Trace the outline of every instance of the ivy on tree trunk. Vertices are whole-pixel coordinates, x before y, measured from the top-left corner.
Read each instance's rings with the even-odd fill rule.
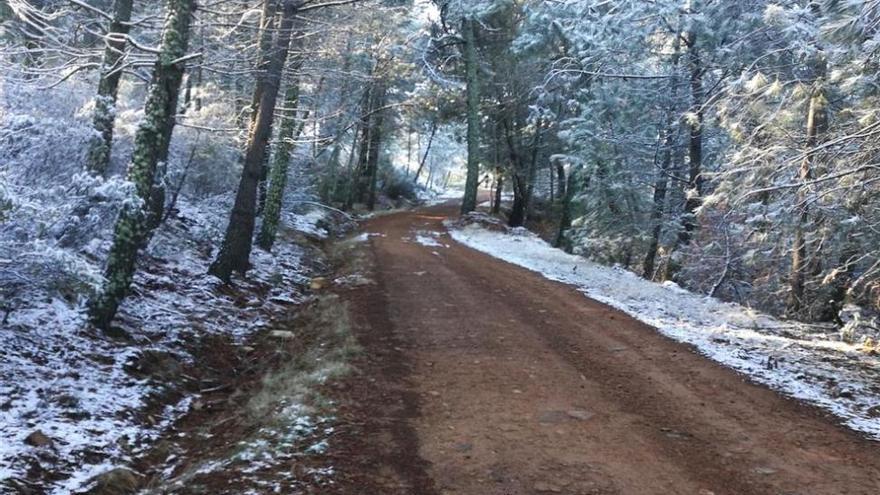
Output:
[[[292,81],[286,92],[284,106],[290,112],[285,117],[279,131],[273,165],[271,169],[265,207],[261,227],[257,241],[258,245],[266,251],[270,251],[275,241],[283,202],[283,195],[286,188],[289,164],[296,140],[302,131],[305,121],[298,125],[297,116],[300,93],[298,81]]]
[[[89,316],[92,323],[100,328],[108,328],[129,288],[133,277],[138,253],[149,241],[155,222],[155,188],[158,163],[167,157],[185,65],[181,59],[185,56],[189,38],[192,15],[196,4],[195,0],[167,0],[167,11],[158,58],[155,64],[144,112],[144,117],[136,134],[133,153],[127,176],[134,186],[134,197],[124,203],[115,226],[113,243],[109,253],[105,270],[105,282],[100,293],[89,301]]]

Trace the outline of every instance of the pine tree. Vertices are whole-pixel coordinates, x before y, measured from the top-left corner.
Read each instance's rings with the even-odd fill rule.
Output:
[[[119,85],[123,71],[122,64],[125,58],[126,38],[129,31],[133,4],[133,0],[115,0],[114,5],[114,17],[108,29],[105,42],[106,46],[101,67],[101,74],[95,104],[93,124],[99,135],[90,144],[87,161],[87,168],[96,175],[105,175],[110,158],[116,110],[115,110]]]
[[[466,214],[476,209],[480,161],[480,99],[478,63],[476,42],[475,23],[473,18],[467,17],[462,20],[462,29],[464,40],[467,94],[467,175],[464,194],[461,207],[461,213]]]
[[[135,269],[138,253],[149,242],[156,221],[153,201],[158,162],[167,156],[171,133],[174,127],[178,98],[185,68],[185,57],[189,39],[192,16],[196,4],[195,0],[168,0],[166,6],[167,11],[163,29],[159,55],[155,64],[144,111],[144,117],[137,131],[133,153],[126,177],[134,184],[135,197],[124,204],[116,222],[112,246],[109,253],[105,270],[105,282],[100,294],[89,301],[89,314],[91,322],[99,328],[108,328],[129,288]]]
[[[237,191],[234,204],[219,253],[209,269],[209,273],[226,282],[230,281],[233,272],[244,274],[250,267],[249,259],[253,244],[253,237],[255,228],[258,188],[274,115],[283,69],[286,62],[291,42],[294,20],[301,5],[300,1],[286,0],[282,7],[282,15],[274,42],[269,64],[266,70],[265,79],[255,120],[249,136],[244,157],[242,174]]]
[[[284,107],[287,113],[284,118],[278,134],[273,163],[271,169],[265,207],[260,231],[257,240],[258,245],[266,251],[270,251],[275,241],[283,202],[283,196],[286,186],[290,159],[296,144],[296,140],[302,131],[305,121],[300,123],[297,118],[300,95],[299,79],[293,78],[285,94]],[[307,118],[306,114],[303,119]]]

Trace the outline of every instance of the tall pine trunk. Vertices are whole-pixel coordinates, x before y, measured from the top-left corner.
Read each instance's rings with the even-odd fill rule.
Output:
[[[534,191],[534,186],[536,181],[538,161],[540,150],[542,135],[543,120],[538,118],[535,134],[533,141],[527,177],[527,183],[525,197],[525,212],[523,222],[530,216],[532,212]]]
[[[525,220],[527,201],[526,197],[527,193],[527,181],[522,175],[523,167],[522,161],[512,134],[511,123],[504,119],[503,126],[512,170],[510,174],[511,180],[511,184],[514,196],[510,213],[508,217],[508,225],[511,227],[517,227],[522,226]]]
[[[435,117],[431,124],[431,129],[425,151],[414,176],[413,183],[417,184],[420,176],[427,160],[434,140],[435,135],[437,131],[437,121]]]
[[[509,227],[519,227],[523,225],[526,218],[527,196],[527,187],[526,182],[520,174],[514,173],[512,176],[512,187],[514,196],[508,221]]]
[[[500,210],[502,198],[504,183],[504,175],[502,171],[501,167],[496,167],[496,187],[494,193],[494,199],[491,210],[492,214],[496,214],[500,213]]]
[[[652,230],[649,244],[643,264],[643,277],[651,281],[654,277],[656,258],[659,247],[660,238],[662,233],[663,216],[672,161],[672,154],[675,143],[673,128],[676,123],[678,87],[678,69],[680,57],[680,46],[681,38],[677,32],[673,47],[672,68],[670,82],[670,103],[668,108],[662,133],[663,137],[663,150],[659,168],[655,179],[651,217]]]
[[[467,174],[464,195],[461,207],[461,213],[466,214],[476,209],[479,177],[479,91],[478,68],[475,27],[473,19],[467,17],[462,23],[462,29],[464,36],[467,94]]]
[[[249,258],[253,243],[253,237],[255,226],[258,188],[270,135],[281,78],[289,50],[294,19],[301,3],[287,0],[283,6],[282,16],[273,46],[266,74],[255,121],[250,133],[245,153],[242,174],[233,207],[220,251],[208,272],[226,282],[230,280],[233,272],[244,274],[250,267]]]
[[[689,244],[697,227],[696,213],[702,202],[702,177],[704,102],[705,98],[702,79],[703,71],[702,63],[697,46],[697,41],[695,33],[689,33],[688,37],[691,96],[691,118],[688,123],[690,131],[688,147],[688,188],[683,219],[683,227],[679,234],[678,243],[682,245]]]
[[[186,63],[178,61],[186,54],[189,38],[192,15],[196,4],[195,0],[167,0],[167,11],[158,58],[155,64],[149,91],[145,105],[144,116],[136,134],[132,159],[128,169],[128,178],[135,186],[136,201],[129,201],[124,203],[115,226],[113,243],[110,250],[105,271],[105,282],[100,294],[89,301],[88,309],[91,322],[99,328],[108,328],[129,288],[134,274],[138,251],[146,245],[152,235],[153,197],[158,162],[167,155],[171,133],[174,127],[177,104]]]
[[[566,187],[567,185],[564,164],[558,162],[555,166],[555,172],[557,184],[557,198],[564,199],[566,192]]]
[[[254,68],[256,72],[256,82],[252,96],[250,108],[249,132],[252,132],[257,120],[257,116],[271,63],[273,46],[272,45],[273,38],[276,34],[276,19],[278,12],[278,0],[263,0],[261,12],[257,58],[257,62]]]
[[[106,44],[102,62],[100,79],[96,96],[93,120],[93,126],[98,134],[91,142],[89,146],[87,161],[87,168],[96,175],[103,176],[106,172],[110,159],[114,126],[116,114],[116,104],[119,85],[122,75],[122,65],[124,61],[124,52],[126,45],[126,37],[130,29],[133,0],[116,0],[114,4],[114,15],[113,20],[109,26],[105,42]]]
[[[384,118],[385,110],[382,108],[386,105],[387,89],[386,83],[380,82],[379,84],[378,93],[374,102],[373,118],[371,126],[372,131],[367,163],[367,177],[368,181],[366,206],[369,211],[373,211],[375,207],[377,190],[379,162],[381,157],[382,141],[384,134]]]
[[[789,294],[787,304],[787,313],[791,316],[796,316],[803,308],[807,262],[807,249],[805,235],[805,229],[809,219],[809,210],[807,206],[807,193],[806,184],[812,177],[813,164],[815,157],[814,149],[818,143],[819,135],[824,125],[825,98],[821,89],[815,88],[811,97],[807,113],[805,153],[798,172],[798,177],[802,184],[796,197],[797,202],[796,207],[798,211],[792,250],[791,266],[789,276]]]
[[[671,150],[667,148],[664,153],[656,178],[655,178],[651,219],[652,226],[651,237],[643,265],[643,277],[649,280],[654,278],[655,265],[662,229],[664,207],[667,193],[668,173],[671,163]],[[671,139],[668,135],[664,140],[667,147],[672,145]],[[666,132],[669,134],[670,130],[668,126]]]
[[[554,247],[562,248],[567,252],[571,252],[571,245],[565,233],[571,228],[572,220],[572,208],[575,194],[577,175],[577,168],[572,167],[569,173],[564,193],[562,197],[562,205],[560,219],[557,234],[554,243]],[[562,172],[564,175],[564,168]]]
[[[369,163],[370,147],[373,141],[372,136],[374,131],[373,124],[373,116],[374,100],[376,92],[376,84],[370,84],[365,88],[361,103],[361,115],[359,120],[360,138],[359,148],[356,165],[352,171],[352,179],[346,204],[346,209],[351,209],[355,203],[363,202],[364,188],[364,178],[367,174]],[[373,68],[370,68],[370,76],[374,73]]]
[[[298,106],[300,93],[298,79],[290,82],[285,97],[284,106],[288,113],[285,117],[279,130],[275,155],[270,175],[268,191],[261,229],[258,236],[257,243],[263,250],[270,251],[275,241],[279,223],[284,191],[286,187],[289,164],[296,141],[302,131],[305,121],[300,124],[297,120]]]
[[[276,27],[278,12],[278,0],[263,0],[261,12],[260,27],[256,69],[257,73],[256,83],[252,97],[249,129],[251,133],[256,124],[263,93],[265,92],[268,73],[270,69],[273,54],[272,47],[273,35],[276,35]],[[271,124],[267,134],[267,141],[262,163],[258,191],[257,215],[262,212],[265,202],[268,173],[269,146],[268,141],[272,133]]]

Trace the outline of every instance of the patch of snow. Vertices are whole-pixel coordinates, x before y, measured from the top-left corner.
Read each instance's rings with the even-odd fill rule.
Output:
[[[353,242],[367,242],[370,237],[386,237],[386,234],[380,233],[370,233],[364,232],[353,238],[352,239]]]
[[[311,210],[303,214],[285,213],[284,218],[285,222],[293,229],[302,233],[316,237],[320,239],[325,239],[329,236],[329,232],[324,228],[318,225],[326,220],[327,215],[325,210],[317,208],[312,208]]]
[[[647,281],[620,267],[606,267],[556,249],[533,234],[520,231],[513,233],[490,231],[476,225],[470,225],[450,230],[451,236],[460,243],[508,262],[539,273],[548,279],[572,285],[591,298],[616,308],[655,328],[668,337],[694,346],[699,353],[779,392],[825,409],[838,417],[848,426],[880,441],[880,417],[876,414],[880,408],[880,358],[861,351],[859,347],[811,331],[806,326],[776,319],[745,307],[690,292],[671,282],[660,284]]]
[[[436,239],[444,234],[440,232],[432,231],[414,231],[412,237],[403,239],[406,241],[413,242],[428,247],[441,247],[448,248],[449,246]]]
[[[464,194],[463,190],[450,188],[440,191],[430,191],[419,195],[419,198],[428,206],[433,206],[445,203],[454,200],[460,200]]]
[[[419,244],[430,247],[445,247],[445,245],[437,241],[435,238],[427,236],[421,235],[420,234],[415,237],[414,241]]]
[[[358,287],[366,285],[371,285],[375,284],[375,282],[362,274],[356,273],[334,279],[334,284],[344,287]]]

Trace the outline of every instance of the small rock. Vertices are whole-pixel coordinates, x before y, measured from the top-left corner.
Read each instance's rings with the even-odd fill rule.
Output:
[[[324,289],[327,285],[327,279],[323,277],[318,277],[311,279],[309,286],[311,290],[315,290],[315,291]]]
[[[71,394],[63,394],[58,396],[56,400],[57,404],[65,408],[75,408],[79,406],[79,399]]]
[[[39,447],[50,446],[53,444],[53,440],[47,436],[38,429],[27,436],[24,441],[28,445],[35,447]]]
[[[99,475],[90,481],[96,486],[88,493],[91,495],[126,495],[136,493],[140,488],[142,484],[141,476],[137,474],[133,471],[125,468],[116,468]]]
[[[851,399],[855,396],[854,395],[852,391],[848,389],[842,389],[836,392],[836,397],[841,398]]]
[[[567,413],[560,411],[546,411],[538,416],[538,421],[543,424],[556,424],[561,423],[567,419]]]
[[[572,418],[578,420],[585,421],[591,419],[595,414],[582,410],[571,410],[567,411],[567,415]]]
[[[295,334],[290,331],[278,330],[274,330],[269,333],[271,337],[283,339],[287,340],[295,338]]]
[[[547,493],[561,493],[562,489],[555,485],[545,482],[538,482],[534,485],[534,489],[538,492]]]
[[[463,442],[464,443],[459,443],[454,446],[453,449],[458,452],[462,452],[463,453],[471,451],[473,449],[473,445],[471,443]]]
[[[165,382],[173,382],[178,380],[183,371],[183,366],[180,359],[172,353],[159,350],[149,349],[141,352],[133,359],[125,364],[124,369],[130,374],[136,377],[148,377]]]

